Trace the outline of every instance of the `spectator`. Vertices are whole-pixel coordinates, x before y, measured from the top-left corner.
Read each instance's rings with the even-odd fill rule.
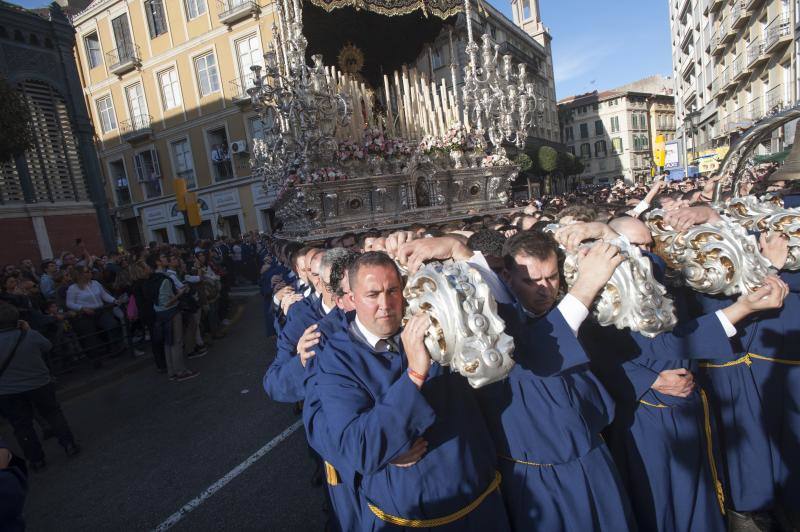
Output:
[[[52,260],[46,260],[41,263],[42,273],[39,282],[39,289],[42,296],[47,300],[55,300],[57,297],[55,281],[53,277],[58,270],[56,263]]]
[[[27,492],[27,473],[24,461],[12,454],[5,443],[0,438],[0,529],[9,532],[21,532],[25,530],[25,526],[22,516],[22,512]]]
[[[104,344],[98,335],[103,334],[108,337],[108,346],[118,340],[120,324],[115,317],[108,306],[117,304],[117,300],[107,292],[101,284],[92,278],[92,272],[85,266],[76,266],[73,270],[73,277],[74,283],[70,285],[67,291],[66,304],[67,308],[79,314],[72,323],[90,359],[92,359],[95,367],[100,367],[101,363],[99,359],[103,354]]]
[[[45,455],[33,425],[34,411],[45,419],[69,457],[81,452],[76,442],[55,396],[55,391],[50,372],[44,360],[45,355],[51,348],[50,342],[24,322],[19,322],[19,312],[11,304],[0,302],[0,414],[8,420],[14,430],[15,437],[34,471],[40,471],[46,467]]]

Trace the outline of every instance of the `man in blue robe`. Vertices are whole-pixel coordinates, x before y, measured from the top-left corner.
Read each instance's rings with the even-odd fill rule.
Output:
[[[346,313],[355,311],[349,293],[349,284],[347,279],[346,270],[359,255],[354,252],[348,251],[343,248],[335,248],[326,252],[321,267],[320,275],[327,289],[333,293],[336,307],[315,325],[308,328],[298,344],[298,355],[307,359],[305,375],[305,399],[303,407],[303,419],[309,445],[325,460],[325,474],[329,500],[339,528],[343,531],[352,531],[360,529],[361,506],[358,498],[357,489],[360,479],[354,469],[348,467],[348,462],[342,456],[330,435],[324,410],[316,390],[317,376],[317,366],[315,354],[323,349],[327,338],[339,331],[347,328]]]
[[[263,381],[264,388],[271,399],[282,402],[298,402],[304,399],[304,374],[305,360],[297,356],[298,342],[306,329],[320,320],[332,310],[335,305],[330,292],[325,289],[319,277],[319,273],[323,255],[322,250],[311,250],[304,256],[309,261],[310,281],[314,284],[316,291],[298,302],[291,305],[287,314],[286,322],[278,337],[276,357],[268,368]]]
[[[453,239],[427,239],[406,244],[400,249],[400,260],[414,272],[424,260],[452,258],[469,261],[478,268],[498,301],[501,315],[506,321],[506,331],[515,338],[515,365],[507,379],[477,390],[481,407],[498,451],[500,472],[503,478],[502,490],[513,530],[628,530],[635,527],[622,483],[600,433],[613,417],[613,401],[588,367],[589,360],[576,337],[578,329],[588,314],[588,307],[622,260],[614,246],[600,243],[581,259],[579,281],[556,307],[560,284],[556,244],[550,235],[526,230],[506,240],[504,280],[515,300],[503,300],[503,292],[486,266],[481,266],[471,251]]]
[[[475,399],[465,378],[432,362],[422,340],[430,323],[426,315],[416,315],[402,328],[403,306],[402,281],[395,263],[384,253],[370,252],[359,257],[348,272],[355,315],[347,317],[347,328],[330,336],[322,352],[317,355],[318,373],[316,386],[332,438],[349,467],[362,476],[359,491],[362,504],[361,530],[381,530],[411,528],[436,528],[440,530],[509,530],[506,513],[498,488],[501,479],[496,469],[495,450]]]

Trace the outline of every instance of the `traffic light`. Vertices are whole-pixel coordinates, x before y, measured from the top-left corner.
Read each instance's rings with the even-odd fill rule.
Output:
[[[196,227],[200,226],[202,222],[199,203],[198,202],[196,192],[188,192],[185,197],[188,220],[190,227]]]
[[[174,182],[174,186],[176,198],[176,202],[178,211],[187,211],[187,185],[185,179],[181,178],[175,178],[173,182]]]

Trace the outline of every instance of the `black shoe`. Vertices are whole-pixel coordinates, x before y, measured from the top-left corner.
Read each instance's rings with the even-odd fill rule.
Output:
[[[64,446],[66,454],[71,457],[76,455],[80,453],[81,452],[81,448],[78,444],[73,442],[73,443]]]
[[[199,358],[204,356],[208,353],[207,349],[203,348],[199,348],[187,355],[187,359],[192,359]]]
[[[41,472],[45,470],[47,466],[46,461],[43,459],[37,462],[30,462],[30,470],[33,472],[37,473]]]

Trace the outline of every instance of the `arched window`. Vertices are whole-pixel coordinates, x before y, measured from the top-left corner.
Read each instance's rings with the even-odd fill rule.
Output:
[[[25,43],[25,39],[21,31],[17,29],[14,33],[14,39],[17,41]]]
[[[29,44],[36,46],[39,46],[39,41],[38,37],[34,34],[30,34],[29,37]]]
[[[36,200],[40,202],[85,201],[89,200],[85,177],[79,155],[77,142],[64,98],[48,82],[30,79],[18,83],[18,89],[24,96],[29,107],[34,138],[34,148],[25,153]]]

